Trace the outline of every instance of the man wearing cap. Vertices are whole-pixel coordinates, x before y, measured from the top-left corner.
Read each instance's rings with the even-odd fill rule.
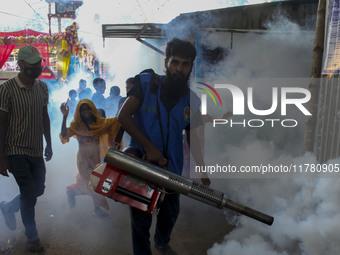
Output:
[[[31,45],[27,45],[20,48],[18,54],[18,64],[20,71],[16,77],[11,79],[0,85],[0,174],[7,177],[12,173],[19,187],[20,195],[16,196],[12,201],[8,202],[2,201],[0,204],[1,213],[3,214],[7,227],[11,230],[15,230],[16,226],[16,220],[15,213],[20,210],[23,224],[25,228],[25,234],[27,237],[27,249],[32,252],[42,252],[43,248],[39,239],[35,221],[35,206],[37,201],[37,197],[44,193],[46,168],[43,157],[43,135],[46,141],[45,156],[46,161],[50,160],[52,156],[51,138],[50,131],[50,122],[47,107],[49,97],[47,84],[37,79],[42,70],[41,60],[43,60],[38,49]]]

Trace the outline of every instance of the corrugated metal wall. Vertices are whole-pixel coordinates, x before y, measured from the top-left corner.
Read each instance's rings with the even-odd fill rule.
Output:
[[[181,14],[181,15],[177,17],[168,24],[167,23],[168,28],[174,27],[174,29],[180,28],[182,24],[186,24],[189,22],[201,28],[205,28],[209,27],[213,28],[242,29],[250,30],[255,29],[267,29],[267,24],[279,16],[285,16],[300,26],[303,30],[315,30],[316,16],[318,1],[316,0],[296,0],[294,1],[282,1],[267,3],[233,7],[220,9]],[[186,27],[184,28],[187,30],[190,28]]]
[[[325,162],[329,159],[336,158],[340,156],[340,104],[339,100],[340,96],[340,82],[338,77],[332,78],[325,78],[320,79],[320,89],[318,109],[317,126],[317,132],[316,147],[317,159],[321,162]]]

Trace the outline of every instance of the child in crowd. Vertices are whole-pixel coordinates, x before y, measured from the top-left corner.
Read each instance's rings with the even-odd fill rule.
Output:
[[[102,78],[95,78],[93,81],[93,86],[96,91],[93,95],[91,100],[95,105],[98,108],[105,108],[105,97],[102,95],[105,93],[106,87],[106,83],[104,79]]]
[[[110,95],[105,100],[105,107],[107,114],[108,117],[112,117],[117,116],[119,102],[122,97],[120,95],[120,88],[117,86],[112,86],[110,90]]]
[[[75,112],[76,107],[78,103],[78,100],[75,98],[77,98],[77,94],[76,90],[73,89],[69,91],[69,96],[66,102],[67,106],[69,107],[69,111],[72,117]]]

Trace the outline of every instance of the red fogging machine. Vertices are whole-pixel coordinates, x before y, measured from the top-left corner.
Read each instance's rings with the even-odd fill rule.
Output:
[[[120,202],[151,213],[155,210],[162,199],[165,189],[182,194],[202,202],[221,209],[227,208],[252,218],[271,226],[275,218],[240,204],[228,199],[224,193],[217,191],[205,185],[197,183],[182,176],[178,175],[133,156],[110,147],[104,159],[105,164],[98,166],[92,173],[90,181],[94,190],[98,193]]]

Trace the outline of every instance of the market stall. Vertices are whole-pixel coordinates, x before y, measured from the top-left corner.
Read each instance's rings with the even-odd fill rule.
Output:
[[[56,53],[54,48],[56,47],[58,42],[61,38],[61,35],[56,34],[54,35],[50,35],[46,33],[36,31],[28,29],[18,31],[10,32],[0,32],[0,69],[11,71],[15,71],[14,67],[11,62],[16,61],[17,52],[19,48],[26,44],[30,44],[38,48],[42,56],[46,60],[41,64],[45,65],[50,66],[50,54],[52,59]]]
[[[57,78],[66,80],[68,75],[70,75],[69,70],[76,70],[82,67],[86,68],[87,65],[91,65],[92,57],[88,55],[86,46],[79,41],[77,32],[78,26],[76,22],[74,22],[66,28],[65,32],[51,35],[47,33],[40,32],[28,29],[10,32],[0,32],[0,70],[3,72],[13,72],[18,71],[17,63],[17,54],[20,47],[27,44],[37,47],[45,61],[42,62],[43,69],[46,65],[52,73],[56,73]],[[70,68],[71,58],[77,58],[77,61],[72,61],[80,66]]]

